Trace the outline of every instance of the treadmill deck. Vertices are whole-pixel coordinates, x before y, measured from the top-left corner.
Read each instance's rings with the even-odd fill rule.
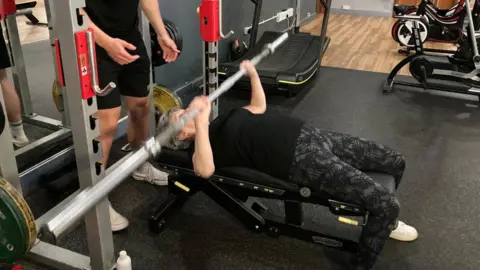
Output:
[[[311,79],[316,73],[319,67],[321,52],[321,37],[312,35],[307,33],[296,33],[290,35],[286,42],[279,47],[272,55],[265,59],[256,66],[259,75],[264,86],[270,86],[281,89],[303,85]],[[260,53],[264,46],[278,38],[283,32],[266,31],[259,40],[254,48],[248,51],[248,53],[241,58],[233,62],[220,64],[219,71],[219,78],[223,80],[237,72],[240,64],[243,60],[252,58],[256,55]],[[241,82],[248,82],[248,78],[243,78]]]

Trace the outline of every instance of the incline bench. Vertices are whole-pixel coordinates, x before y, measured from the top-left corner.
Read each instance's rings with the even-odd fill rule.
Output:
[[[264,232],[273,237],[284,235],[327,246],[351,252],[355,252],[358,243],[350,240],[323,234],[314,230],[313,226],[304,221],[302,203],[309,203],[328,207],[333,214],[338,216],[338,221],[357,226],[363,226],[368,218],[368,212],[357,205],[339,201],[326,194],[315,192],[308,188],[304,187],[272,177],[258,171],[246,168],[239,168],[217,169],[214,176],[207,180],[199,177],[194,174],[191,161],[186,151],[174,151],[164,148],[156,162],[156,167],[172,171],[169,177],[169,196],[158,208],[153,211],[149,221],[150,230],[155,233],[160,233],[169,217],[177,212],[189,198],[197,192],[202,192],[208,196],[228,211],[248,228],[257,232]],[[285,209],[285,218],[274,217],[263,204],[257,201],[249,199],[248,197],[273,199],[283,201]],[[392,192],[396,190],[393,176],[380,173],[371,172],[367,173],[377,182],[384,186]],[[363,223],[347,216],[362,216]]]

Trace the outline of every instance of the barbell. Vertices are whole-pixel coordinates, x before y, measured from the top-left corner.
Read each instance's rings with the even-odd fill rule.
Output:
[[[162,147],[173,135],[178,133],[182,128],[198,114],[199,110],[191,110],[184,114],[180,120],[167,126],[166,130],[147,140],[144,145],[137,150],[129,153],[123,158],[123,162],[109,173],[100,181],[94,185],[86,188],[77,195],[62,209],[53,218],[41,225],[38,235],[34,217],[27,203],[17,190],[4,179],[0,179],[0,261],[13,262],[31,249],[37,238],[54,243],[66,232],[71,228],[90,210],[103,199],[139,167],[150,158],[159,155]],[[209,101],[214,101],[234,86],[239,79],[246,74],[246,69],[241,69],[227,79],[213,92],[208,97]],[[285,33],[274,41],[266,45],[260,54],[251,59],[252,65],[257,65],[261,60],[275,52],[277,48],[287,40],[289,33]]]

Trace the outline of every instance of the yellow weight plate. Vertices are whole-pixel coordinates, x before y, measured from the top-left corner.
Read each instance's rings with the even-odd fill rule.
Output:
[[[62,95],[60,90],[60,86],[57,80],[54,80],[52,87],[52,96],[54,103],[56,106],[58,111],[61,112],[63,111],[63,102]]]
[[[22,196],[9,182],[2,178],[0,178],[0,188],[9,195],[9,196],[15,203],[18,209],[21,216],[25,223],[27,231],[26,234],[28,239],[26,240],[27,250],[30,250],[33,246],[36,240],[37,232],[36,230],[35,219],[27,203]]]
[[[153,87],[153,98],[155,109],[162,114],[172,108],[182,108],[183,104],[181,98],[172,91],[163,85],[155,84]]]

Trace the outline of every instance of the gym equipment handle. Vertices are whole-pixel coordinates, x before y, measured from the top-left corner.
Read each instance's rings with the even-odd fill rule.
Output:
[[[219,0],[219,29],[220,35],[223,39],[227,39],[228,38],[235,33],[233,32],[235,31],[231,30],[230,29],[229,33],[225,34],[227,35],[223,34],[223,30],[222,26],[223,24],[222,13],[223,15],[222,6],[222,0]]]
[[[88,52],[89,58],[89,62],[91,70],[90,75],[91,73],[91,79],[92,87],[95,93],[100,96],[105,96],[109,94],[115,87],[116,89],[116,84],[112,82],[111,82],[103,89],[102,90],[99,86],[97,75],[97,69],[95,55],[95,51],[94,49],[95,43],[93,39],[93,34],[90,30],[86,32],[87,36]]]
[[[18,11],[15,13],[16,18],[18,16],[22,16],[32,14],[33,12],[34,11],[30,8],[27,9],[20,10],[16,10]]]
[[[414,15],[396,15],[392,17],[398,19],[411,20],[421,20],[422,18],[422,16]]]
[[[48,236],[54,240],[57,239],[82,217],[88,211],[97,204],[126,178],[151,157],[153,157],[160,153],[161,149],[161,145],[168,141],[172,135],[178,133],[184,126],[187,123],[195,117],[199,110],[193,110],[184,114],[182,118],[174,124],[169,125],[165,131],[150,139],[145,142],[144,146],[137,150],[128,154],[124,159],[125,161],[113,171],[92,187],[87,188],[74,198],[70,204],[65,207],[62,211],[43,226],[40,231],[41,235]],[[220,85],[220,87],[207,97],[211,102],[227,91],[246,73],[246,69],[241,69],[235,74]],[[254,65],[258,64],[261,60],[274,52],[276,48],[288,39],[288,33],[285,33],[272,43],[266,45],[262,52],[251,60]]]

